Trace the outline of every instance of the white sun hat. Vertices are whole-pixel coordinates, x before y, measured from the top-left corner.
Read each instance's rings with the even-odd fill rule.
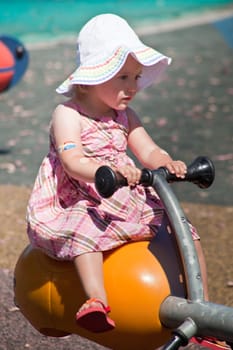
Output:
[[[141,76],[138,81],[138,90],[145,88],[159,80],[160,76],[171,62],[171,58],[165,56],[159,52],[143,44],[134,31],[124,19],[114,14],[101,14],[93,18],[84,25],[79,34],[77,44],[77,54],[78,68],[55,90],[60,94],[70,96],[73,85],[97,85],[106,82],[115,76],[122,68],[129,54],[131,54],[143,67]]]

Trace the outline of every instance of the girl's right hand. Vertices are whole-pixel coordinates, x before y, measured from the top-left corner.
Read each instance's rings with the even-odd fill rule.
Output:
[[[126,165],[114,169],[114,171],[115,171],[119,172],[122,176],[126,178],[129,186],[134,186],[138,184],[140,180],[141,176],[141,170],[134,166]]]

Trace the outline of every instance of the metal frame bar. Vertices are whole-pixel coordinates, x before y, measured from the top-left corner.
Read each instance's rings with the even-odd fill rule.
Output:
[[[233,308],[204,301],[203,285],[201,276],[200,267],[196,251],[186,217],[174,193],[162,174],[157,170],[153,172],[153,181],[152,185],[160,197],[163,203],[171,225],[175,233],[176,239],[183,265],[186,280],[188,297],[186,299],[174,296],[170,296],[165,299],[161,305],[160,310],[160,319],[164,326],[171,328],[178,327],[189,318],[193,320],[197,326],[196,335],[203,336],[213,336],[233,343]]]

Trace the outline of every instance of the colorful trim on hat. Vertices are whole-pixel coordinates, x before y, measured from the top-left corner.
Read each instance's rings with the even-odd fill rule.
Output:
[[[106,81],[116,74],[120,69],[120,67],[124,64],[126,57],[126,51],[122,48],[118,48],[111,57],[104,62],[94,66],[81,66],[78,71],[78,81],[82,80],[82,84],[89,84],[93,82],[93,83],[97,85],[103,82],[104,81]],[[76,80],[75,73],[74,76],[71,80],[75,82]]]
[[[93,66],[81,66],[62,83],[56,90],[58,93],[65,94],[69,93],[72,86],[76,84],[91,85],[97,85],[107,81],[114,77],[124,64],[129,54],[132,54],[142,65],[147,66],[152,66],[158,63],[163,59],[170,60],[157,51],[149,47],[145,46],[142,48],[144,49],[136,50],[132,52],[128,49],[123,47],[119,47],[108,59],[100,63]]]

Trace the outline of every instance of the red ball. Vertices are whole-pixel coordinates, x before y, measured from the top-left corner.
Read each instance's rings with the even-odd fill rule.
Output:
[[[9,85],[14,75],[15,71],[15,62],[14,57],[8,47],[4,45],[4,43],[0,41],[0,92],[6,89],[8,85]]]

